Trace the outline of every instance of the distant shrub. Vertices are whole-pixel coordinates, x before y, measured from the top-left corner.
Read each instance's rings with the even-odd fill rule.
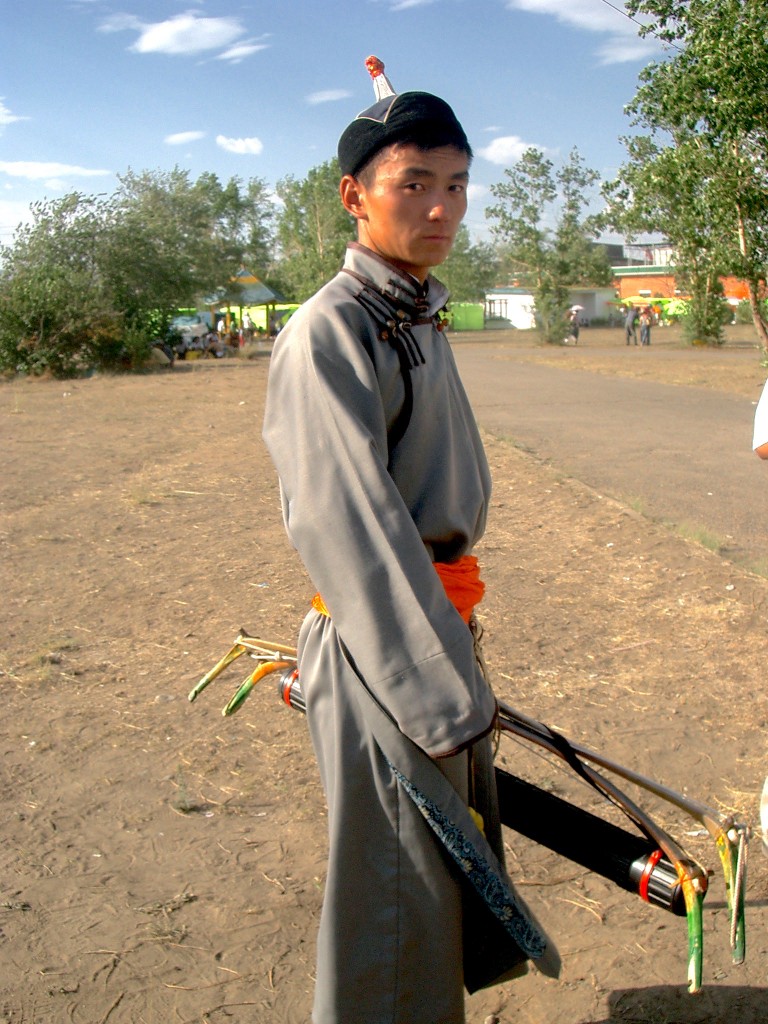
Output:
[[[753,318],[752,309],[748,300],[742,300],[735,309],[735,322],[739,324],[749,324],[753,323]],[[762,300],[760,304],[762,310],[763,318],[768,320],[768,301]]]
[[[720,345],[724,343],[725,337],[723,327],[731,321],[732,314],[731,307],[721,296],[710,296],[709,301],[697,303],[691,302],[686,313],[680,317],[680,323],[684,340],[693,345]]]

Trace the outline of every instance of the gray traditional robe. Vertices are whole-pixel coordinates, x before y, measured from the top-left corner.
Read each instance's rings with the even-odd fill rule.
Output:
[[[496,702],[475,660],[471,634],[446,595],[431,562],[451,562],[470,552],[484,531],[491,481],[479,434],[447,341],[434,319],[448,297],[443,285],[429,277],[427,289],[355,242],[348,249],[344,270],[295,313],[274,344],[263,435],[279,474],[286,529],[331,617],[309,612],[299,636],[299,671],[329,813],[329,864],[318,944],[314,1024],[459,1024],[464,1020],[461,890],[456,869],[425,821],[423,810],[397,779],[397,736],[430,773],[436,763],[463,801],[468,801],[467,747],[490,729]],[[393,726],[384,755],[380,730],[360,694],[363,685]]]

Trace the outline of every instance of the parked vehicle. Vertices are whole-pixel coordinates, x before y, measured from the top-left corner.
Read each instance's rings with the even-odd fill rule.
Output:
[[[174,318],[171,322],[170,326],[171,330],[177,332],[188,344],[195,338],[200,339],[210,331],[211,327],[211,317],[209,313],[199,311],[192,314],[180,315]]]

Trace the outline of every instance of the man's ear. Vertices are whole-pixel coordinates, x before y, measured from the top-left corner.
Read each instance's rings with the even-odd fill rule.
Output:
[[[364,202],[361,196],[364,192],[364,188],[358,180],[351,175],[344,175],[340,183],[339,190],[342,203],[347,211],[356,219],[362,220],[367,218]]]

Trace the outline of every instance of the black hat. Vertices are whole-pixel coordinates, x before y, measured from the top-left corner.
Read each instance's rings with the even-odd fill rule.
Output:
[[[451,144],[471,156],[472,151],[463,128],[451,108],[444,100],[426,92],[407,92],[400,94],[383,95],[374,105],[360,113],[343,132],[338,144],[338,157],[342,174],[356,175],[381,148],[397,142],[413,143],[425,149]],[[383,74],[383,65],[375,58],[368,58],[367,64],[374,80],[374,86],[378,95],[391,86]],[[370,69],[373,61],[376,72]]]

